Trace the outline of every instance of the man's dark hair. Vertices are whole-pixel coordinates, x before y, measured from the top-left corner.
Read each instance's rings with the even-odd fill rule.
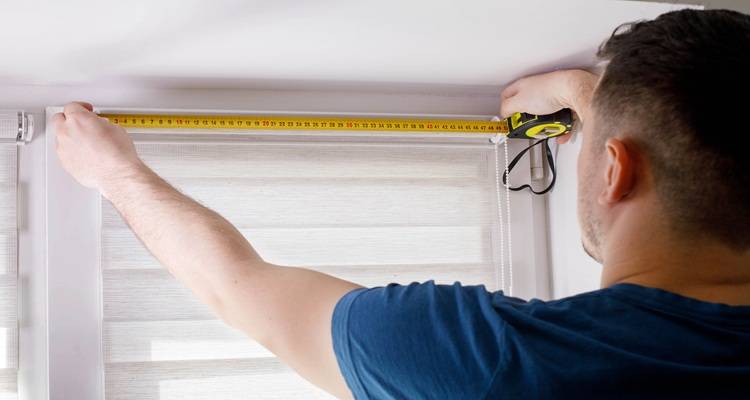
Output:
[[[635,144],[644,151],[651,168],[658,196],[663,204],[672,227],[691,237],[717,239],[740,252],[750,248],[750,154],[750,42],[750,16],[729,10],[681,10],[661,15],[654,20],[631,23],[619,27],[599,49],[598,56],[608,63],[594,95],[593,106],[596,110],[599,147],[607,136],[624,129],[633,134]]]

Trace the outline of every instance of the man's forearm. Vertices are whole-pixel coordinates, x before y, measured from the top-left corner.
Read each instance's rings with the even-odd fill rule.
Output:
[[[143,166],[109,182],[101,188],[103,196],[111,202],[138,237],[157,259],[179,280],[191,289],[205,302],[220,314],[224,314],[224,305],[219,295],[229,285],[236,282],[240,276],[245,277],[254,268],[261,269],[266,265],[237,229],[217,213],[201,205],[178,191],[147,167]]]

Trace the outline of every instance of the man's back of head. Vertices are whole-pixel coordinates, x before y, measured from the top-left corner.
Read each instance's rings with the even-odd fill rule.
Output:
[[[629,282],[658,287],[705,300],[735,304],[750,304],[750,157],[745,156],[750,140],[747,124],[741,119],[747,114],[745,97],[750,91],[750,16],[727,10],[682,10],[665,14],[654,20],[631,23],[619,27],[597,52],[606,66],[593,91],[588,120],[584,125],[584,145],[579,158],[579,214],[585,250],[604,265],[602,285]]]
[[[750,160],[747,156],[750,126],[742,118],[750,113],[746,96],[750,95],[750,16],[727,10],[683,10],[662,15],[655,20],[623,25],[600,47],[599,56],[608,62],[595,94],[594,103],[599,118],[609,126],[596,133],[599,141],[625,128],[646,152],[658,193],[674,229],[687,235],[718,241],[738,251],[748,250],[750,244]]]

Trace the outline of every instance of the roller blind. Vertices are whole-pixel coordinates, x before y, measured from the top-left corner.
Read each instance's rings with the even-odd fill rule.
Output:
[[[494,154],[490,146],[378,145],[355,143],[235,143],[228,144],[138,143],[137,150],[146,163],[180,190],[229,219],[250,241],[263,258],[272,263],[310,268],[369,286],[434,279],[441,283],[485,284],[491,291],[497,287],[499,261],[495,163]],[[267,350],[221,322],[152,258],[106,200],[102,200],[101,252],[105,397],[109,400],[130,399],[328,399],[333,398],[297,376]]]
[[[0,321],[0,400],[6,400],[17,399],[18,338],[17,309],[17,221],[16,216],[17,202],[16,198],[17,178],[17,148],[15,144],[0,144]]]

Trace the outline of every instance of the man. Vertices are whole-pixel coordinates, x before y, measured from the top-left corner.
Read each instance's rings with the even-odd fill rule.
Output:
[[[73,102],[54,118],[59,156],[65,168],[83,185],[98,189],[118,210],[151,252],[178,278],[228,323],[266,346],[307,379],[340,398],[379,399],[592,398],[749,398],[750,390],[750,158],[744,155],[749,140],[744,97],[750,92],[750,17],[732,11],[686,11],[668,13],[652,21],[633,24],[617,31],[600,49],[599,56],[608,62],[601,78],[581,70],[562,71],[521,79],[502,93],[502,115],[520,111],[544,114],[571,107],[582,122],[583,145],[579,158],[579,215],[585,250],[603,265],[601,290],[555,301],[525,301],[486,291],[483,286],[416,284],[370,289],[310,270],[272,265],[263,260],[233,226],[220,216],[176,191],[140,161],[126,132],[94,114],[89,104]]]

